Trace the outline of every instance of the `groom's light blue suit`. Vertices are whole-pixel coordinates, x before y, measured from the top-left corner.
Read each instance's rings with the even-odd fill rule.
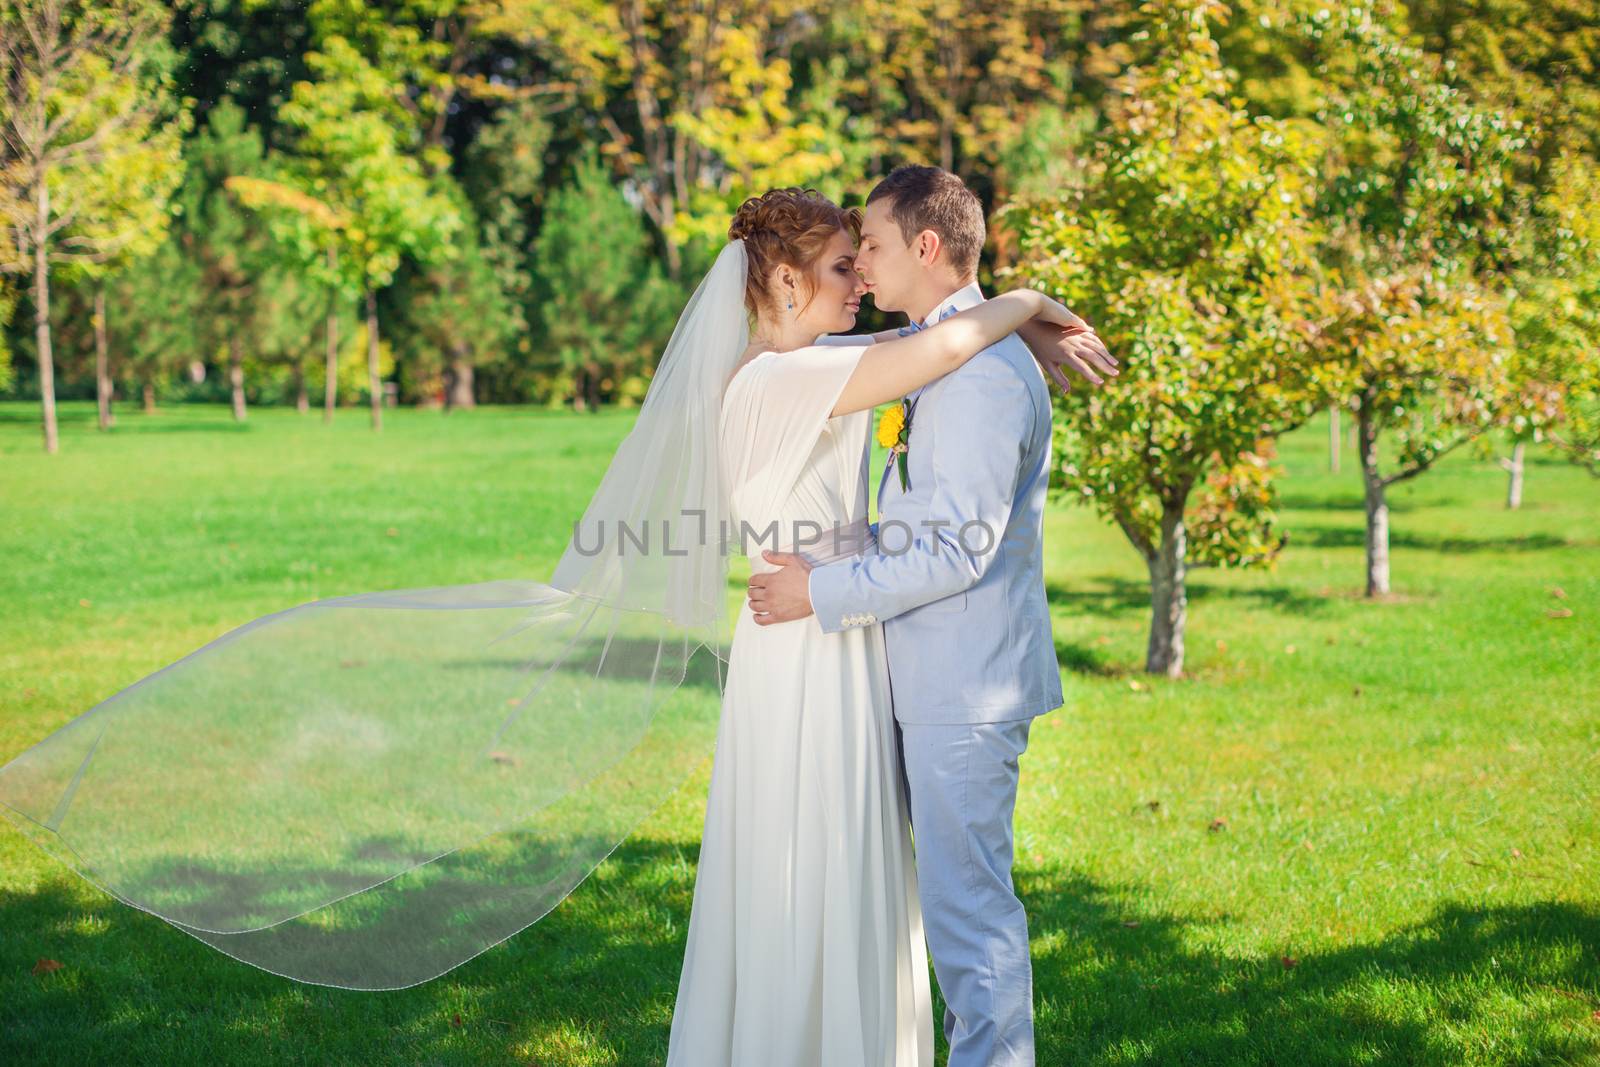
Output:
[[[879,485],[876,552],[812,569],[809,579],[810,602],[824,633],[882,621],[910,805],[926,934],[947,1010],[943,1025],[951,1048],[949,1067],[1033,1067],[1032,992],[1026,917],[1012,886],[1013,820],[1020,757],[1032,718],[1063,704],[1042,574],[1042,523],[1051,448],[1051,405],[1043,375],[1026,346],[1013,333],[959,369],[913,393],[908,462],[909,489],[902,490],[892,455]],[[975,282],[945,299],[914,331],[985,299]]]

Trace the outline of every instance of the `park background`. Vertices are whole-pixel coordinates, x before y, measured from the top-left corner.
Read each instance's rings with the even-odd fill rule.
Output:
[[[342,592],[547,575],[639,401],[676,314],[746,196],[797,183],[854,204],[896,163],[935,162],[967,177],[991,216],[985,287],[1040,286],[1091,320],[1125,367],[1115,382],[1059,396],[1046,580],[1067,705],[1036,724],[1019,797],[1017,882],[1031,917],[1041,1064],[1600,1063],[1600,627],[1600,212],[1600,8],[1589,0],[1443,0],[1355,7],[1273,0],[784,3],[484,0],[0,0],[0,664],[0,761],[23,750],[104,697],[253,617]],[[681,954],[708,764],[554,914],[441,979],[394,994],[358,994],[287,982],[232,961],[85,884],[9,830],[0,832],[0,1056],[19,1062],[342,1062],[644,1064],[661,1061]]]

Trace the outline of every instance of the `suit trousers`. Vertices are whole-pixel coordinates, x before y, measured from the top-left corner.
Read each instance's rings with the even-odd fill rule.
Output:
[[[1019,775],[1018,759],[1026,747],[1031,719],[965,724],[896,724],[905,786],[909,800],[924,928],[938,983],[947,1005],[943,1025],[950,1048],[949,1067],[1034,1067],[1031,960],[1025,911],[1012,886],[1013,818]]]

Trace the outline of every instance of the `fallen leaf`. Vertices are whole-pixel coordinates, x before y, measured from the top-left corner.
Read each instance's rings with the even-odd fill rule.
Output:
[[[503,752],[496,751],[489,753],[491,759],[499,763],[511,765],[516,765],[518,761],[514,756]]]
[[[1549,609],[1546,613],[1549,618],[1555,619],[1572,617],[1573,613],[1572,610],[1567,608]]]
[[[40,957],[30,972],[37,976],[53,972],[62,968],[64,965],[58,961],[53,959]]]
[[[1281,959],[1281,963],[1284,969],[1293,969],[1299,962],[1296,958],[1288,956],[1283,956]]]
[[[1145,691],[1147,687],[1141,682],[1137,680],[1130,680],[1129,686],[1132,691],[1139,692]]]
[[[1126,921],[1123,921],[1122,925],[1127,928],[1136,928],[1141,925],[1139,921],[1133,920]]]
[[[1224,829],[1228,826],[1226,819],[1220,817],[1213,820],[1209,827],[1209,832],[1216,832]]]
[[[452,1020],[452,1026],[459,1029],[462,1025],[462,1020],[459,1013],[455,1013]]]
[[[1361,696],[1363,691],[1361,685],[1355,685],[1352,691],[1352,695],[1357,697]]]
[[[86,598],[80,598],[78,602],[79,606],[84,607],[91,607],[91,601]]]
[[[390,537],[394,537],[398,535],[398,529],[392,526],[386,529],[386,535]]]
[[[1312,843],[1309,839],[1302,839],[1301,843],[1303,848],[1308,851],[1314,851],[1314,847]]]
[[[1512,848],[1509,853],[1513,859],[1519,859],[1523,856],[1519,848]]]
[[[342,668],[356,668],[364,665],[365,661],[358,659],[346,659],[340,661],[339,666]]]
[[[1296,645],[1290,644],[1285,647],[1285,653],[1289,655],[1294,655],[1296,652]]]
[[[1558,599],[1565,599],[1567,595],[1565,591],[1562,587],[1557,586],[1551,588],[1550,593],[1551,596]]]

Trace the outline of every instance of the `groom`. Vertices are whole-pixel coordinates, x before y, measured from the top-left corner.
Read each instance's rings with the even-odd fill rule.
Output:
[[[1042,522],[1051,452],[1051,403],[1044,377],[1028,347],[1014,333],[954,372],[911,393],[907,485],[903,488],[893,453],[880,481],[877,552],[813,568],[797,554],[764,553],[780,570],[751,578],[749,600],[762,625],[815,615],[824,633],[882,621],[910,806],[925,931],[947,1010],[944,1023],[952,1067],[1033,1067],[1031,970],[1026,915],[1012,887],[1013,817],[1019,769],[1032,718],[1064,703],[1042,576]],[[979,200],[955,175],[934,167],[905,165],[881,181],[868,197],[855,265],[880,310],[907,312],[916,331],[985,299],[975,279],[986,224]]]

